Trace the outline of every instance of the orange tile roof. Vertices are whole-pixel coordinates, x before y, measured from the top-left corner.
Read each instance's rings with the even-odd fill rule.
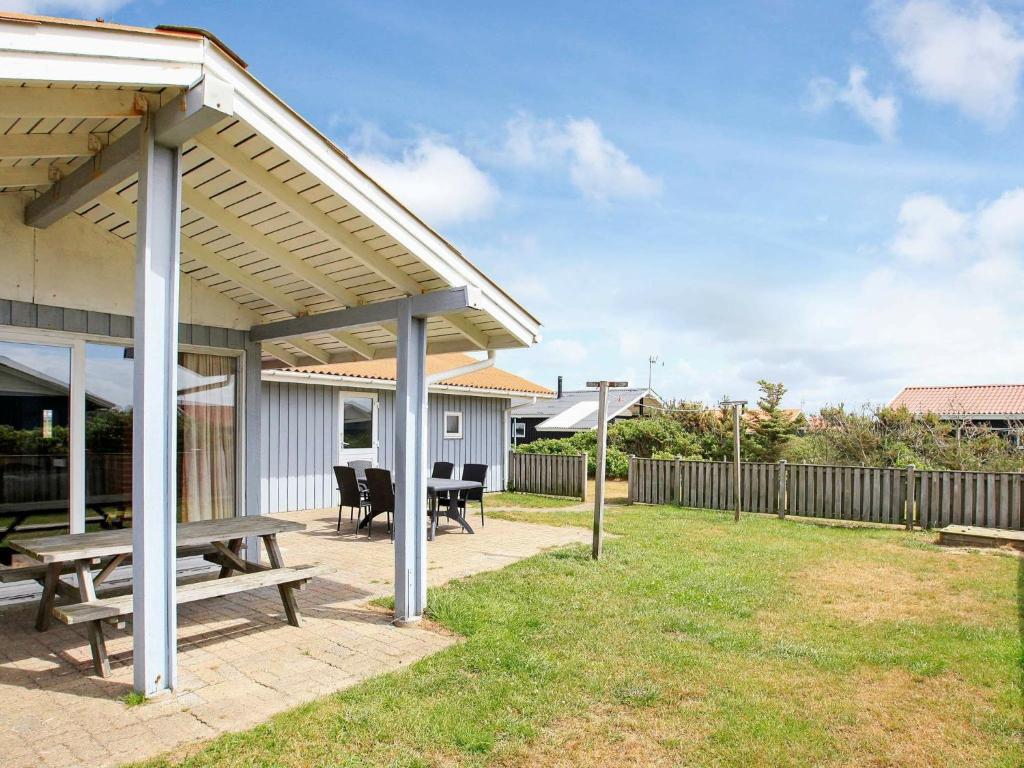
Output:
[[[484,390],[493,390],[526,395],[553,395],[554,391],[494,366],[482,370],[440,381],[439,384]],[[348,363],[307,366],[281,369],[287,371],[321,374],[373,380],[396,381],[396,359],[357,361]],[[445,353],[428,356],[426,360],[427,375],[434,375],[478,362],[476,358],[460,353]]]
[[[1024,416],[1024,384],[1014,385],[990,385],[907,387],[889,404],[894,408],[904,407],[916,414],[933,413],[943,416],[998,415]]]

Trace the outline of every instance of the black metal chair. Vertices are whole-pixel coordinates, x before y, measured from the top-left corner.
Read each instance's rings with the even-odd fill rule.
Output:
[[[363,509],[369,505],[358,482],[354,468],[346,466],[333,466],[340,497],[337,530],[341,531],[342,513],[344,506],[350,507],[350,522],[354,517],[358,521],[362,516]],[[359,514],[355,516],[356,509]]]
[[[484,526],[484,505],[483,498],[488,466],[481,464],[464,464],[461,479],[481,483],[481,488],[459,491],[457,497],[448,499],[443,502],[439,501],[441,505],[450,508],[453,501],[465,513],[467,501],[476,501],[480,503],[481,526]]]
[[[386,514],[388,529],[392,539],[395,539],[392,525],[392,516],[395,510],[395,495],[391,472],[389,470],[371,467],[366,469],[366,483],[369,499],[369,515]],[[372,537],[372,517],[367,521],[368,537]]]

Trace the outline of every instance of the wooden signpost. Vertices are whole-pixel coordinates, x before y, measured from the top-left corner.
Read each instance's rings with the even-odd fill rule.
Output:
[[[597,449],[595,483],[595,501],[593,530],[592,559],[599,560],[602,551],[603,541],[603,524],[605,489],[607,442],[607,394],[609,387],[627,387],[629,382],[612,382],[603,380],[594,382],[587,382],[587,387],[597,387],[599,391],[599,398],[597,428]]]

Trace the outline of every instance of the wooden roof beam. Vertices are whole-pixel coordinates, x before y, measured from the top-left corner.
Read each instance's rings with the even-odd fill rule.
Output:
[[[297,316],[305,312],[305,307],[260,278],[247,272],[202,244],[183,234],[181,238],[182,253],[267,301],[292,315]],[[117,193],[108,192],[98,200],[102,205],[130,221],[136,221],[136,206]]]
[[[366,343],[353,333],[345,331],[334,331],[329,334],[342,343],[360,357],[364,359],[372,359],[374,355],[374,351],[371,345]]]
[[[482,350],[488,349],[489,339],[488,335],[477,327],[463,316],[453,314],[444,316],[444,318],[452,327],[465,337],[477,347]]]
[[[300,362],[298,356],[288,351],[278,344],[270,342],[263,342],[261,346],[263,352],[265,352],[290,367],[298,367]]]
[[[24,134],[0,136],[0,159],[12,159],[41,158],[46,159],[92,155],[102,150],[103,142],[98,134]]]
[[[221,161],[241,174],[249,181],[270,197],[293,211],[332,242],[347,256],[353,258],[408,295],[422,293],[423,289],[416,280],[365,244],[342,224],[337,222],[283,181],[254,161],[213,130],[209,130],[197,137],[197,141]]]
[[[140,124],[78,168],[25,207],[25,224],[37,228],[45,228],[136,174],[140,165],[142,128]],[[234,92],[231,87],[209,76],[156,112],[152,119],[157,143],[168,146],[178,146],[191,136],[213,125],[234,112]]]
[[[255,341],[268,341],[379,324],[397,318],[405,303],[409,304],[410,314],[414,317],[427,317],[439,315],[449,315],[465,309],[478,309],[481,302],[480,290],[471,286],[461,286],[426,293],[406,298],[385,300],[348,309],[332,310],[297,318],[258,325],[251,329],[250,336]]]
[[[327,364],[331,362],[331,354],[317,345],[302,338],[296,337],[286,339],[285,341],[302,352],[309,357],[323,364]]]
[[[227,209],[207,197],[200,191],[190,186],[184,186],[182,196],[184,203],[191,209],[205,217],[211,222],[290,271],[296,276],[346,306],[356,306],[362,303],[358,295],[336,282],[328,276],[236,216]]]
[[[145,93],[128,90],[104,90],[26,87],[0,87],[0,118],[138,118],[145,114],[149,106]]]

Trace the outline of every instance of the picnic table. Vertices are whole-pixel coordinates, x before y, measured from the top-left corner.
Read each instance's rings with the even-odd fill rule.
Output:
[[[103,678],[111,673],[103,632],[103,621],[124,627],[124,617],[133,612],[132,594],[106,598],[97,597],[96,588],[132,555],[132,530],[121,529],[13,540],[12,548],[45,566],[43,590],[36,616],[36,630],[43,631],[49,628],[51,616],[67,624],[87,623],[95,672]],[[177,603],[181,604],[273,585],[277,585],[289,625],[300,626],[301,620],[293,590],[302,587],[310,578],[330,570],[320,566],[285,567],[276,534],[306,529],[303,523],[260,516],[251,516],[181,523],[176,526],[177,556],[186,556],[205,549],[208,559],[222,565],[217,579],[179,585],[176,590]],[[267,549],[269,566],[246,561],[239,555],[244,538],[259,537]],[[72,564],[78,583],[76,590],[59,578]],[[66,605],[54,606],[58,592],[79,601]]]

